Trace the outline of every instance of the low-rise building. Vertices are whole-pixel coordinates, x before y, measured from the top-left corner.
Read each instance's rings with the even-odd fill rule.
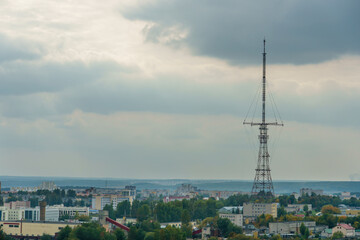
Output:
[[[277,216],[277,204],[275,203],[244,203],[243,206],[243,213],[244,217],[255,217],[259,216],[263,214],[267,214],[272,215],[275,219]]]
[[[345,215],[360,215],[360,209],[346,209],[345,211]]]
[[[338,224],[338,225],[332,228],[332,233],[334,236],[334,233],[338,232],[342,232],[344,237],[355,237],[355,228],[354,228],[351,226],[347,224]]]
[[[55,236],[55,234],[68,225],[72,228],[80,224],[79,223],[75,223],[53,222],[38,222],[16,221],[0,221],[0,225],[3,229],[4,233],[10,236],[41,236],[44,234],[48,234],[52,236]]]
[[[226,218],[230,220],[234,225],[242,227],[243,225],[243,216],[242,214],[230,213],[219,213],[219,217],[222,218]]]
[[[316,228],[316,224],[315,221],[293,221],[289,222],[270,222],[269,225],[269,233],[272,234],[288,235],[289,234],[299,234],[300,232],[300,228],[301,224],[304,224],[309,230],[310,231],[314,232]]]
[[[298,213],[296,212],[304,211],[304,207],[306,206],[308,207],[308,211],[312,211],[312,204],[288,204],[288,206],[284,208],[286,212],[293,212]]]
[[[166,203],[174,201],[183,201],[181,200],[185,199],[189,200],[190,198],[190,196],[167,196],[163,198],[163,202]]]

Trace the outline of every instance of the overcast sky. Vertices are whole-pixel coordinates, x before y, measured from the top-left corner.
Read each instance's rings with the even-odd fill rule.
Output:
[[[271,129],[269,147],[273,180],[346,180],[360,178],[360,43],[360,1],[279,1],[224,1],[162,0],[156,1],[114,0],[96,1],[0,0],[0,175],[141,178],[241,179],[249,180],[254,178],[258,147],[257,139],[258,129],[242,124],[261,82],[263,38],[267,38],[267,76],[268,84],[285,125],[282,129]],[[267,115],[272,116],[270,101]]]

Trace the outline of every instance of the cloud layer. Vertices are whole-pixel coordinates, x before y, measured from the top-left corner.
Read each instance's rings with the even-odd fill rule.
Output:
[[[330,1],[326,3],[309,1],[248,2],[230,1],[223,2],[183,1],[110,1],[106,4],[95,1],[76,3],[65,1],[58,3],[36,0],[20,4],[4,0],[0,13],[0,139],[1,175],[36,175],[144,178],[201,178],[252,179],[256,162],[257,146],[257,129],[244,128],[242,122],[260,83],[262,39],[265,34],[268,40],[268,75],[269,86],[285,123],[281,138],[279,129],[271,131],[271,151],[274,179],[299,179],[344,180],[359,173],[355,169],[359,152],[356,143],[360,133],[358,122],[360,115],[357,110],[360,97],[359,47],[355,39],[359,39],[359,31],[354,23],[359,22],[359,15],[355,12],[359,4],[355,1],[342,2]],[[296,173],[286,171],[295,164],[300,165]],[[341,159],[342,168],[336,167]],[[271,116],[270,100],[268,107]]]

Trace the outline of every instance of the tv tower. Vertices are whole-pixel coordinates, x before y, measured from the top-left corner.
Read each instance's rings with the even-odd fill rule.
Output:
[[[260,133],[258,137],[260,142],[257,167],[255,170],[255,176],[252,189],[252,195],[257,195],[267,197],[274,195],[274,189],[272,181],[269,160],[270,156],[268,152],[268,142],[269,136],[267,132],[270,125],[275,126],[283,126],[283,123],[278,123],[277,120],[274,122],[266,122],[266,113],[265,109],[266,103],[266,59],[265,44],[266,42],[264,38],[263,66],[262,89],[262,122],[247,122],[245,118],[243,124],[248,124],[252,126],[259,126]]]

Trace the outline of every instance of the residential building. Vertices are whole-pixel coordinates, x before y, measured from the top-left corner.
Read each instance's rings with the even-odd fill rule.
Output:
[[[244,203],[243,206],[243,213],[244,217],[255,217],[259,216],[263,214],[267,214],[272,215],[275,219],[277,216],[277,203]]]
[[[219,213],[219,217],[222,218],[226,218],[230,220],[234,225],[242,227],[243,225],[243,216],[242,214],[230,213]]]
[[[57,187],[55,183],[52,181],[44,181],[44,183],[43,181],[39,187],[40,190],[47,190],[52,191],[59,188],[60,187]]]
[[[316,224],[315,221],[293,221],[289,222],[270,222],[269,225],[269,233],[272,234],[288,235],[289,234],[299,234],[300,232],[300,228],[301,224],[303,224],[308,228],[310,232],[314,232],[316,228]]]
[[[97,195],[93,196],[92,201],[92,209],[103,210],[106,205],[114,206],[113,207],[115,210],[117,206],[120,202],[125,201],[129,201],[131,205],[132,203],[135,198],[135,196],[127,196],[111,194],[100,194],[102,195]],[[131,190],[129,190],[129,195],[131,192]]]
[[[163,198],[163,202],[166,203],[178,200],[179,201],[183,201],[181,200],[185,199],[189,200],[190,198],[190,196],[167,196]]]
[[[7,210],[8,212],[8,216],[6,220],[11,221],[15,221],[20,220],[24,218],[24,209],[9,209]]]
[[[65,207],[62,205],[61,205],[58,207],[59,211],[59,216],[70,216],[68,217],[73,218],[77,215],[80,216],[82,215],[89,216],[89,208],[87,207]]]
[[[323,190],[317,189],[317,190],[309,188],[304,188],[300,189],[300,195],[303,196],[301,195],[306,195],[306,194],[310,196],[314,193],[314,194],[319,195],[324,195]]]
[[[30,201],[14,201],[12,202],[4,203],[4,207],[7,207],[9,209],[15,209],[26,208],[30,208]]]
[[[288,206],[284,208],[286,212],[294,212],[296,213],[304,210],[305,205],[306,206],[308,207],[308,211],[312,211],[312,204],[288,204]]]
[[[344,237],[355,237],[355,228],[354,228],[351,226],[347,224],[338,224],[338,225],[332,228],[332,233],[334,236],[334,233],[338,232],[342,232]]]
[[[345,211],[345,215],[360,215],[360,209],[346,209]]]

